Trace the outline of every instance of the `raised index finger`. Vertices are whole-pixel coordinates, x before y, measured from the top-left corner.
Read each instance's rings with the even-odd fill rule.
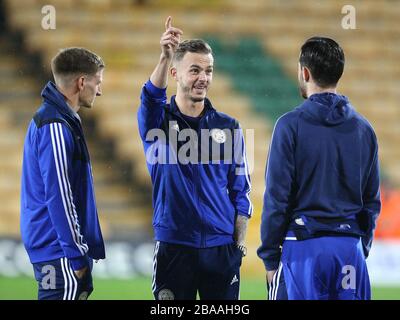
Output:
[[[176,36],[179,34],[180,35],[184,34],[183,33],[183,31],[179,29],[174,27],[170,27],[170,28],[166,30],[166,33],[170,33]]]
[[[166,19],[165,26],[166,30],[167,30],[171,27],[172,17],[170,16],[168,16],[167,21]]]

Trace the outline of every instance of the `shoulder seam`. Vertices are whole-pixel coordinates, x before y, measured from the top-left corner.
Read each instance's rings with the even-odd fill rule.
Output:
[[[40,128],[47,124],[56,123],[61,123],[65,124],[69,127],[70,127],[66,120],[58,118],[54,118],[42,120],[36,120],[34,116],[34,118],[35,122],[37,127]]]

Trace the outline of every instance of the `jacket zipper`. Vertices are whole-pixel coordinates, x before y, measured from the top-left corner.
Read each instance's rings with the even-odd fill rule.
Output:
[[[196,205],[196,210],[200,213],[201,223],[200,237],[201,235],[200,241],[200,245],[203,249],[206,246],[205,231],[204,232],[205,226],[205,222],[204,217],[203,210],[199,210],[200,204],[199,195],[199,191],[200,189],[198,185],[199,181],[200,180],[195,178],[194,181],[194,190]],[[195,177],[195,172],[198,177],[200,177],[198,168],[199,164],[199,162],[197,165],[193,165],[193,173]],[[188,128],[192,129],[191,127],[185,119],[178,114],[174,114],[177,116],[188,126]],[[197,131],[197,135],[199,139],[199,130],[201,130],[201,124],[206,114],[205,114],[201,120],[199,122],[199,127]],[[196,146],[196,147],[199,153],[199,141],[196,142],[198,142]]]

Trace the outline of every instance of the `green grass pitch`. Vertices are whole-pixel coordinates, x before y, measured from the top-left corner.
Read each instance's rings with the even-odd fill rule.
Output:
[[[151,279],[146,277],[138,277],[138,278],[122,280],[120,279],[105,279],[95,278],[94,281],[95,290],[89,299],[94,300],[144,300],[153,299],[151,291]],[[36,299],[37,291],[36,282],[31,278],[24,277],[10,278],[0,277],[0,300],[25,300]],[[263,279],[255,278],[241,279],[241,290],[240,295],[242,300],[266,300],[266,291]],[[380,300],[400,300],[400,287],[375,287],[372,289],[373,299]]]

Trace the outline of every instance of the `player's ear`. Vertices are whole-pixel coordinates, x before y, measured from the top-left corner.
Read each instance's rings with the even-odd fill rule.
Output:
[[[305,82],[309,82],[311,77],[311,73],[309,69],[306,67],[302,67],[302,72],[303,78]]]
[[[82,91],[84,88],[84,84],[85,78],[84,76],[80,76],[76,81],[77,81],[77,86],[79,91]]]
[[[170,73],[173,78],[177,81],[177,71],[176,67],[172,66],[170,70]]]

